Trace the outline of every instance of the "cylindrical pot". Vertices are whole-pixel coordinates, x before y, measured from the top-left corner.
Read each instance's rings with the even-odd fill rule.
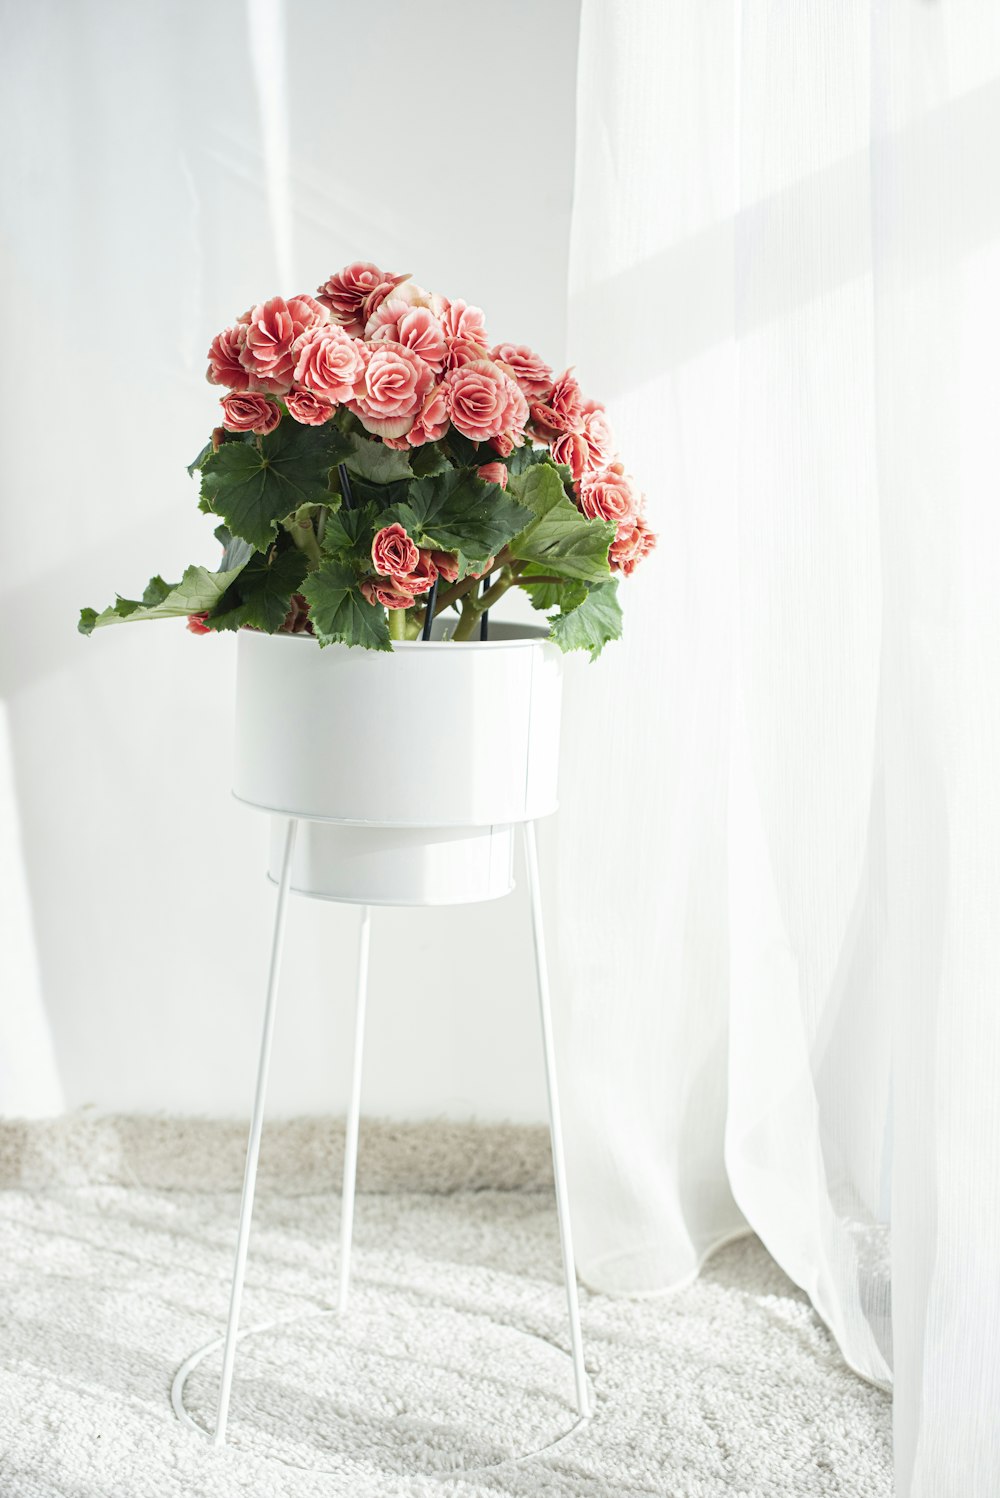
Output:
[[[280,818],[294,816],[311,824],[300,828],[292,874],[292,888],[320,897],[369,903],[442,904],[494,898],[512,888],[512,824],[547,815],[556,809],[562,655],[539,628],[495,623],[487,641],[399,641],[391,653],[332,646],[321,649],[310,636],[239,632],[234,795]],[[273,839],[270,874],[277,877],[281,854]]]

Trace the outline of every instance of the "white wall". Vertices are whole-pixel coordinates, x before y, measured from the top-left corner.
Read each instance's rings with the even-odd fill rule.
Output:
[[[5,705],[2,980],[0,1111],[33,1112],[64,1106],[236,1113],[248,1108],[274,897],[264,878],[267,823],[229,799],[233,640],[191,637],[178,622],[126,627],[85,640],[75,632],[77,608],[141,589],[151,572],[175,577],[191,559],[215,565],[217,550],[184,469],[214,423],[215,395],[202,376],[210,335],[261,296],[310,288],[349,259],[368,258],[486,307],[493,336],[532,342],[555,363],[564,356],[566,260],[572,179],[577,0],[339,6],[303,0],[287,6],[221,4],[62,3],[10,7],[3,67],[7,186],[6,343],[0,416],[6,429],[6,525],[0,684]],[[375,913],[365,1109],[397,1116],[543,1117],[544,1098],[535,1026],[527,908],[523,890],[494,906]],[[342,1110],[346,1094],[356,911],[294,901],[272,1076],[274,1112]]]

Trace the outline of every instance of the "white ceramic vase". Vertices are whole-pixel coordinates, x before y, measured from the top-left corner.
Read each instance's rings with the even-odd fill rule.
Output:
[[[491,623],[489,640],[456,643],[439,639],[396,643],[391,654],[335,645],[320,649],[313,637],[240,631],[238,644],[234,792],[238,799],[273,815],[269,876],[278,879],[284,826],[289,816],[301,819],[292,872],[292,888],[315,897],[369,904],[452,904],[497,898],[513,888],[513,824],[545,816],[556,810],[561,696],[561,653],[538,627]]]

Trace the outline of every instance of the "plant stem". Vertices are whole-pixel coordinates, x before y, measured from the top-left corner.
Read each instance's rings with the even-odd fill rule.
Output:
[[[467,594],[477,589],[481,580],[470,575],[460,582],[439,593],[435,610],[435,616],[452,603],[464,598]],[[505,546],[496,556],[491,567],[491,571],[508,563],[515,572],[523,564],[513,563]]]
[[[518,579],[512,567],[505,566],[502,570],[499,578],[482,597],[478,597],[471,591],[462,596],[462,615],[453,637],[457,642],[471,639],[477,623],[485,611],[493,606]]]
[[[462,614],[453,636],[454,641],[469,641],[473,632],[481,611],[476,608],[474,600],[471,595],[465,595],[462,600]]]
[[[290,535],[296,547],[304,553],[312,567],[317,567],[321,559],[320,545],[312,521],[312,506],[304,505],[297,510],[294,515],[282,522],[283,527]]]
[[[388,610],[389,639],[400,641],[406,639],[406,625],[407,611],[402,608]]]

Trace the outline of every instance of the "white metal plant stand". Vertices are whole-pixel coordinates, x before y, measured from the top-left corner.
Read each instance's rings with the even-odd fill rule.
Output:
[[[221,1380],[213,1442],[217,1446],[225,1445],[239,1329],[240,1311],[254,1198],[287,911],[300,818],[290,817],[285,825],[257,1080],[247,1152],[236,1251],[223,1356]],[[548,1098],[551,1139],[577,1409],[582,1420],[592,1413],[583,1353],[552,1030],[548,974],[534,821],[525,821],[522,828],[531,906],[536,974]],[[352,1077],[346,1129],[341,1219],[338,1309],[343,1314],[348,1303],[360,1112],[371,915],[370,905],[361,906]]]
[[[194,1353],[174,1378],[173,1403],[180,1418],[193,1425],[183,1405],[184,1379],[201,1358],[223,1346],[223,1364],[213,1443],[223,1446],[226,1438],[289,894],[361,906],[352,1077],[345,1141],[337,1307],[343,1314],[349,1293],[372,905],[455,905],[503,897],[512,889],[515,830],[522,829],[530,897],[540,1018],[578,1422],[590,1415],[590,1396],[583,1358],[553,1041],[535,823],[557,809],[562,654],[537,627],[498,623],[487,640],[453,644],[439,638],[396,643],[390,655],[317,645],[308,637],[241,631],[238,639],[234,795],[272,818],[269,875],[278,887],[262,1036],[225,1339]]]

